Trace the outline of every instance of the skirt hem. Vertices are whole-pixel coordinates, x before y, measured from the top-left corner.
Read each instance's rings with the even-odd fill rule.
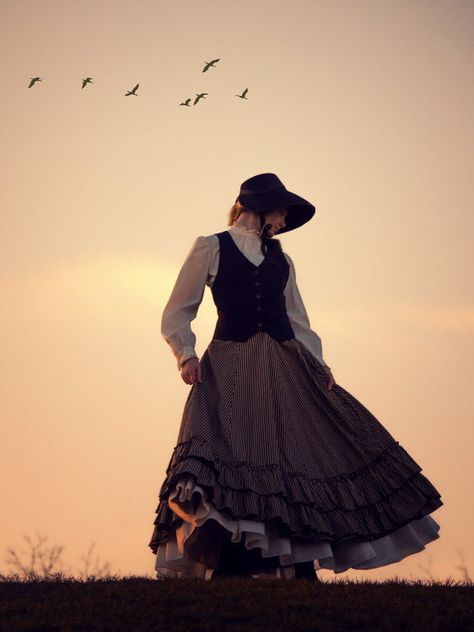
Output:
[[[359,540],[372,540],[389,535],[413,520],[420,519],[443,505],[436,489],[422,473],[420,467],[396,440],[388,446],[378,458],[357,471],[341,476],[317,479],[285,472],[277,466],[266,466],[264,477],[261,468],[253,468],[247,464],[235,469],[229,464],[214,462],[211,447],[199,437],[177,445],[160,492],[160,502],[156,510],[155,531],[149,545],[155,553],[158,544],[167,539],[169,531],[181,524],[181,519],[170,509],[167,500],[173,487],[182,475],[192,476],[198,486],[202,489],[218,511],[232,519],[255,520],[275,525],[281,537],[292,537],[304,540],[317,538],[326,539],[332,543]]]
[[[336,544],[320,539],[309,540],[301,542],[292,538],[281,538],[274,525],[262,522],[233,519],[217,511],[203,489],[196,484],[192,476],[185,476],[180,478],[170,495],[169,505],[174,513],[182,518],[181,524],[169,532],[167,540],[158,544],[155,568],[158,576],[188,576],[208,578],[218,563],[219,549],[219,532],[224,530],[229,534],[233,543],[241,543],[243,556],[247,551],[258,552],[260,559],[277,558],[275,570],[260,576],[294,578],[294,563],[313,561],[315,569],[333,570],[335,574],[344,572],[351,568],[358,570],[373,569],[397,562],[410,555],[422,551],[428,543],[438,538],[439,525],[429,515],[411,521],[390,534],[373,540],[340,542]],[[255,572],[259,577],[258,559],[254,558]]]

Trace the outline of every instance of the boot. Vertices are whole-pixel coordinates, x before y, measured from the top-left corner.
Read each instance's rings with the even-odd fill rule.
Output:
[[[252,555],[256,551],[248,551],[241,542],[237,543],[230,542],[230,535],[223,538],[218,564],[213,573],[211,579],[222,577],[251,577],[249,562]]]
[[[295,578],[310,579],[315,581],[319,581],[315,570],[313,561],[307,561],[294,564],[295,570]]]

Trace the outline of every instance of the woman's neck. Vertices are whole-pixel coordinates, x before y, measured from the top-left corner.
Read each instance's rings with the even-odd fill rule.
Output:
[[[256,213],[251,213],[245,212],[247,213],[241,213],[234,223],[247,229],[251,229],[261,231],[260,214]]]

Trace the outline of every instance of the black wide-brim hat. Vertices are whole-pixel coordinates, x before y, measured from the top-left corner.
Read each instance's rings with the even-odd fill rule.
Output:
[[[311,219],[314,215],[316,211],[315,206],[302,197],[292,192],[288,191],[279,178],[274,173],[262,173],[245,180],[241,185],[239,194],[235,201],[239,201],[242,205],[251,210],[260,213],[273,210],[277,208],[286,208],[288,212],[285,218],[285,227],[278,231],[278,234],[284,233],[299,227]]]

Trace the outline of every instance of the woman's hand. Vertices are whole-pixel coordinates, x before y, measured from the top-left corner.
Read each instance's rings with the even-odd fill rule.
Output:
[[[198,358],[193,357],[186,360],[181,367],[181,376],[184,381],[188,384],[193,384],[197,380],[201,383],[201,366]]]
[[[330,391],[335,384],[335,380],[334,379],[330,368],[326,366],[323,367],[329,379],[328,382],[327,387]]]

